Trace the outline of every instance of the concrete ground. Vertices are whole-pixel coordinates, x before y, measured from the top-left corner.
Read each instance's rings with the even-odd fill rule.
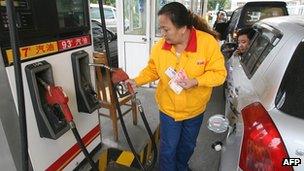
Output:
[[[218,134],[214,133],[207,129],[207,122],[209,117],[215,114],[224,114],[225,104],[223,96],[223,92],[222,87],[219,87],[214,89],[212,96],[205,113],[204,121],[201,127],[199,135],[197,141],[197,145],[195,149],[194,153],[190,160],[190,168],[194,171],[218,171],[219,169],[220,152],[217,152],[211,148],[211,145],[215,142],[224,139],[226,135],[225,133],[221,134]]]
[[[190,168],[194,171],[217,171],[219,167],[220,152],[216,152],[210,146],[216,141],[225,139],[225,134],[216,134],[208,130],[206,126],[209,117],[215,114],[223,114],[225,106],[222,93],[222,86],[214,89],[212,97],[209,103],[204,117],[204,121],[202,125],[197,141],[197,145],[194,153],[190,160],[189,164]],[[155,88],[139,88],[138,91],[137,98],[141,100],[148,121],[153,132],[159,124],[159,117],[158,110],[157,106],[155,102],[154,96]],[[122,131],[120,123],[119,124],[119,141],[115,143],[113,136],[111,120],[103,116],[100,118],[102,130],[102,136],[103,150],[109,147],[118,148],[118,149],[127,150],[129,149],[126,140]],[[140,115],[138,115],[138,125],[134,126],[132,123],[132,119],[131,114],[124,115],[124,117],[130,136],[134,144],[136,150],[138,151],[142,150],[148,140],[148,136],[146,132],[142,121]],[[125,170],[120,168],[115,169],[108,169],[111,170]],[[79,170],[89,170],[85,167]],[[157,166],[154,170],[158,170]],[[107,111],[102,110],[103,113]]]

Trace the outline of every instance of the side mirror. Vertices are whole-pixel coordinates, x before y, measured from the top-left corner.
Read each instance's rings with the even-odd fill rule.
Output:
[[[229,127],[229,122],[228,118],[221,114],[218,114],[211,116],[208,121],[207,126],[208,129],[216,133],[223,133],[227,131]]]
[[[233,53],[237,48],[237,44],[235,43],[224,43],[221,47],[221,51],[224,56],[228,59],[230,58]]]

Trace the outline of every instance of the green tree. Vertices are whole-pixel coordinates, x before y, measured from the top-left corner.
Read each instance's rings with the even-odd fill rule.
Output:
[[[224,9],[229,8],[231,4],[230,0],[209,0],[208,3],[207,7],[209,12],[209,10],[215,10],[217,4],[219,4],[219,8],[217,9]]]
[[[105,0],[102,2],[106,5],[108,5],[115,6],[116,0]],[[93,3],[97,4],[98,2],[98,0],[90,0],[91,3]]]

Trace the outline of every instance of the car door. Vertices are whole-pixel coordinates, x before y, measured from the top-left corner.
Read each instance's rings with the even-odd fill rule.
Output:
[[[260,101],[259,97],[257,93],[256,88],[260,85],[254,85],[257,83],[252,80],[252,77],[260,77],[260,73],[255,72],[261,67],[267,67],[260,65],[266,57],[273,48],[274,47],[271,42],[272,38],[267,36],[271,36],[271,31],[265,28],[258,28],[260,29],[255,29],[256,31],[255,35],[251,42],[251,44],[249,48],[243,57],[237,56],[235,54],[231,57],[227,63],[228,75],[227,81],[226,100],[226,107],[225,114],[229,119],[231,128],[229,131],[226,142],[226,150],[222,152],[221,170],[237,170],[240,157],[241,144],[243,135],[243,122],[242,118],[241,111],[244,107],[255,102]],[[260,79],[261,85],[264,81]]]
[[[238,24],[242,9],[243,8],[239,8],[237,9],[233,12],[231,17],[229,21],[228,22],[229,24],[225,32],[225,36],[224,34],[223,37],[226,37],[226,42],[234,42],[234,40],[236,37],[235,31],[237,24]]]
[[[293,168],[296,171],[304,170],[304,138],[303,134],[304,126],[304,89],[303,91],[304,83],[304,69],[303,65],[304,61],[304,38],[297,46],[296,50],[294,52],[286,70],[276,97],[275,102],[276,107],[269,111],[271,117],[280,133],[282,138],[284,142],[290,158],[300,158],[303,163]],[[295,41],[289,43],[295,43]]]

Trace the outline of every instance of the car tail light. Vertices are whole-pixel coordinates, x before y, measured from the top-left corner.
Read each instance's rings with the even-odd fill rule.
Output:
[[[244,123],[244,133],[242,146],[241,151],[240,162],[239,164],[241,169],[245,171],[253,171],[255,170],[270,171],[278,170],[283,171],[293,171],[293,168],[290,166],[282,166],[283,159],[288,157],[287,151],[285,147],[284,143],[275,125],[270,117],[268,113],[265,109],[260,103],[256,102],[247,106],[241,111]]]

